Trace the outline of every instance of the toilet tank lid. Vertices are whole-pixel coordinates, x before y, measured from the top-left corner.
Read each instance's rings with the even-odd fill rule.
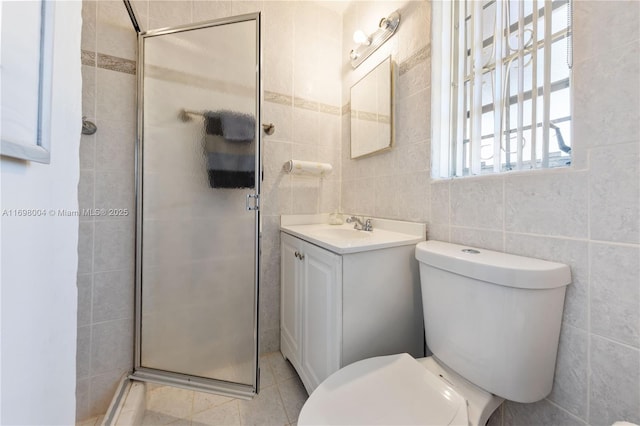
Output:
[[[430,266],[479,280],[510,287],[532,289],[548,289],[564,286],[571,283],[571,277],[570,268],[564,264],[488,250],[431,240],[419,243],[416,247],[415,254],[417,260]]]

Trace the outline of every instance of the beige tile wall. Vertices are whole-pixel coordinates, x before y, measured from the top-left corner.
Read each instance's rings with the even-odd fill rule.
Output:
[[[82,41],[83,115],[98,125],[98,132],[90,136],[82,135],[80,151],[79,205],[81,209],[121,208],[130,211],[129,216],[113,217],[81,216],[79,226],[77,388],[77,421],[105,412],[121,376],[132,368],[133,352],[134,243],[134,184],[135,85],[134,68],[136,37],[122,3],[105,1],[84,1],[83,6],[83,28]],[[114,63],[112,57],[118,58]]]
[[[491,419],[491,425],[530,425],[611,424],[618,419],[640,423],[640,142],[638,135],[640,119],[640,4],[635,1],[575,1],[574,86],[574,164],[571,168],[551,171],[512,173],[498,176],[435,181],[429,178],[429,59],[399,76],[397,83],[397,146],[393,151],[362,160],[349,160],[348,155],[348,120],[343,120],[343,159],[342,210],[373,216],[427,221],[430,238],[563,262],[571,266],[574,281],[568,288],[553,391],[548,398],[535,404],[506,403]],[[415,9],[404,12],[396,43],[388,48],[401,64],[408,54],[428,40],[428,3],[422,1]],[[345,44],[357,25],[370,21],[371,10],[382,8],[380,3],[355,2],[345,13],[343,29]],[[412,162],[397,159],[409,145],[419,151],[426,149],[426,159],[418,162],[425,170],[411,183],[400,182],[400,176],[411,176]],[[354,73],[345,66],[343,96],[347,95]],[[407,25],[414,15],[423,23],[423,27]],[[398,3],[389,3],[386,14]]]
[[[429,173],[430,155],[429,146],[430,74],[428,56],[429,49],[430,7],[427,1],[360,1],[351,3],[345,12],[343,20],[342,97],[345,112],[342,116],[342,190],[341,209],[346,212],[372,216],[426,222],[429,218]],[[366,158],[350,160],[350,118],[347,112],[351,87],[389,54],[395,63],[395,145],[392,150]],[[401,23],[395,35],[354,71],[351,67],[347,53],[354,45],[352,35],[357,28],[369,33],[375,30],[379,21],[396,9],[401,13]]]
[[[281,214],[326,212],[338,210],[340,197],[340,116],[341,16],[319,2],[255,1],[253,10],[261,10],[263,14],[263,79],[265,94],[263,106],[263,121],[275,124],[275,134],[263,138],[264,180],[262,184],[262,209],[263,227],[260,308],[260,333],[262,352],[268,352],[279,349],[280,329],[280,269],[279,218]],[[281,171],[283,164],[291,159],[327,162],[334,166],[334,172],[324,179],[290,176]],[[245,8],[247,2],[238,2]]]
[[[280,214],[341,210],[367,215],[429,222],[429,237],[564,262],[571,266],[574,282],[568,289],[553,393],[537,404],[505,404],[491,420],[491,424],[609,424],[620,419],[640,422],[640,235],[639,106],[640,44],[637,2],[575,1],[574,117],[574,167],[566,170],[440,181],[430,179],[430,72],[429,49],[430,7],[426,1],[353,2],[342,18],[335,12],[314,2],[258,1],[195,1],[163,2],[135,1],[144,28],[186,23],[259,10],[263,11],[264,121],[276,124],[276,133],[264,139],[263,219],[264,227],[260,323],[263,350],[279,348],[279,253],[278,220]],[[110,306],[118,291],[126,292],[125,277],[132,265],[128,264],[132,223],[125,220],[84,220],[80,223],[78,398],[79,416],[98,412],[119,371],[130,366],[123,355],[131,347],[118,342],[118,335],[128,338],[124,315],[130,308],[126,304]],[[81,206],[128,201],[125,173],[132,144],[134,83],[130,75],[85,65],[83,69],[85,114],[99,122],[99,134],[83,138],[81,149]],[[371,32],[381,17],[400,8],[403,23],[397,33],[369,62],[392,53],[397,64],[396,107],[396,147],[389,152],[360,160],[348,159],[349,116],[336,114],[337,107],[348,103],[349,88],[366,71],[367,61],[354,73],[346,59],[355,27]],[[83,49],[129,59],[133,41],[127,40],[124,21],[107,4],[84,2]],[[292,177],[281,172],[282,163],[292,158],[332,162],[336,173],[323,180]],[[101,358],[102,340],[109,338],[121,349]],[[109,199],[110,187],[125,195],[114,200]],[[108,165],[109,158],[120,165]]]
[[[264,236],[260,305],[261,352],[270,352],[279,349],[280,278],[279,263],[279,215],[286,213],[312,213],[338,210],[340,198],[341,15],[321,3],[277,1],[156,1],[139,0],[134,3],[143,30],[207,20],[246,13],[261,11],[263,28],[263,79],[265,95],[262,121],[275,123],[276,133],[264,138],[263,227]],[[79,420],[105,411],[121,375],[132,367],[134,223],[131,218],[118,220],[84,220],[80,225],[79,260],[79,307],[77,416]],[[98,123],[98,134],[81,139],[81,159],[80,206],[117,206],[133,207],[133,169],[135,110],[135,76],[94,65],[83,65],[83,113]],[[86,58],[107,55],[117,58],[135,59],[135,35],[121,2],[84,0],[82,49]],[[335,172],[326,179],[292,177],[281,172],[284,162],[293,159],[332,162]]]

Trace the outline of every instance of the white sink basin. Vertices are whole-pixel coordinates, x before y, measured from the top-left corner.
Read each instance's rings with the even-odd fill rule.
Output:
[[[426,232],[424,224],[394,221],[381,219],[375,219],[373,223],[373,231],[354,230],[353,224],[331,225],[324,223],[300,223],[301,219],[291,220],[286,216],[282,216],[281,230],[292,235],[339,254],[347,254],[398,246],[414,244],[424,240]],[[295,218],[304,218],[304,216],[290,216]],[[310,218],[318,218],[316,215]]]
[[[350,240],[354,240],[367,239],[372,237],[372,231],[366,231],[351,229],[343,229],[345,228],[335,229],[330,228],[328,229],[323,229],[316,231],[316,235],[323,237],[341,239]]]

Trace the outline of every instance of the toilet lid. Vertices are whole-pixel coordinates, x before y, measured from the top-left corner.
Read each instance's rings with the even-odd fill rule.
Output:
[[[367,359],[354,363],[334,373],[316,388],[303,407],[298,420],[298,425],[391,425],[395,424],[408,425],[467,425],[466,400],[453,389],[407,354],[401,354]]]

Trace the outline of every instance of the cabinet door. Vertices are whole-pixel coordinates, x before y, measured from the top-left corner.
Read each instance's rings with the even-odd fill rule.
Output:
[[[302,315],[303,319],[302,342],[302,378],[309,392],[313,391],[321,382],[340,368],[342,309],[342,257],[308,243],[304,243],[304,259],[302,299]]]
[[[302,241],[282,232],[281,235],[281,350],[283,354],[298,370],[300,369],[301,349],[300,343],[301,335],[301,323],[300,310],[301,296],[300,292],[303,262],[296,254],[302,252]]]

